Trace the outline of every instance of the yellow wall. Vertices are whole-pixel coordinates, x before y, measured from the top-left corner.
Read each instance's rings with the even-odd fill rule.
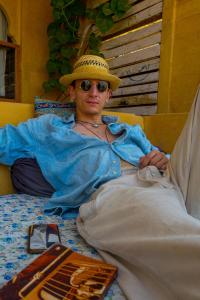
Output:
[[[196,91],[197,87],[200,82],[200,0],[164,0],[163,17],[163,27],[161,49],[160,78],[158,104],[158,113],[175,112],[187,112],[190,107]]]
[[[21,74],[21,102],[33,102],[34,95],[41,95],[43,91],[41,86],[43,81],[48,78],[45,66],[48,58],[48,41],[46,31],[47,27],[51,20],[51,9],[49,0],[0,0],[0,7],[2,8],[8,19],[9,25],[9,33],[17,44],[20,45],[21,53],[21,60],[20,64]]]
[[[8,23],[9,27],[9,35],[12,37],[14,42],[18,44],[20,44],[21,39],[20,28],[20,24],[21,6],[21,1],[19,0],[14,1],[12,0],[0,0],[0,7],[3,11],[7,18]]]
[[[161,50],[160,77],[158,103],[158,113],[187,112],[191,105],[197,86],[200,81],[200,5],[200,0],[163,0],[164,5],[163,10],[163,28]],[[21,101],[31,103],[35,95],[41,95],[43,91],[41,86],[43,81],[47,78],[45,66],[48,56],[48,51],[46,30],[47,26],[51,20],[51,11],[50,0],[0,0],[0,6],[8,17],[9,27],[9,33],[14,39],[16,43],[20,45],[21,49]],[[103,0],[94,0],[97,2]]]

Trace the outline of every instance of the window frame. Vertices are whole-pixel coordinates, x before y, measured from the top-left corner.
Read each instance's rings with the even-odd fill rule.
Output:
[[[19,45],[9,42],[1,40],[0,41],[0,46],[3,47],[7,48],[11,48],[15,50],[15,97],[13,98],[0,97],[0,101],[13,102],[20,102],[20,66],[19,61],[20,63],[20,49]]]

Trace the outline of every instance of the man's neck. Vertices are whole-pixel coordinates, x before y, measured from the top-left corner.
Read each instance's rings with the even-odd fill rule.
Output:
[[[102,116],[100,115],[84,115],[76,113],[76,119],[77,121],[81,121],[90,123],[97,124],[102,123]]]

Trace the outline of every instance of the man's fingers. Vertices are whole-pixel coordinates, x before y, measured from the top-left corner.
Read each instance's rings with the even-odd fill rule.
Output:
[[[149,165],[153,165],[157,167],[159,169],[165,170],[167,166],[168,160],[168,158],[164,155],[165,154],[156,150],[154,150],[145,156],[141,157],[140,162],[140,168],[143,168]]]
[[[154,150],[152,151],[146,155],[140,158],[140,167],[142,168],[147,166],[151,164],[151,161],[155,156],[156,158],[157,152],[158,151]]]
[[[150,163],[153,165],[157,165],[157,164],[162,162],[163,163],[167,161],[167,159],[164,154],[160,153],[154,156],[153,157],[152,159],[151,157]]]
[[[154,165],[159,169],[161,170],[165,170],[166,168],[168,163],[168,159],[166,160],[167,159],[163,159],[159,161]]]
[[[140,160],[140,168],[144,168],[145,167],[148,165],[149,165],[150,161],[150,157],[149,159],[148,155],[141,157]]]

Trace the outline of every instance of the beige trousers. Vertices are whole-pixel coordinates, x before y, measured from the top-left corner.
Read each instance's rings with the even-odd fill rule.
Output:
[[[198,91],[186,124],[172,154],[169,166],[169,173],[162,176],[155,167],[151,166],[143,169],[134,174],[125,176],[111,181],[103,185],[88,203],[82,205],[80,209],[80,217],[77,221],[77,226],[80,233],[87,242],[96,248],[107,261],[118,266],[119,270],[118,281],[128,299],[143,300],[200,300],[200,183],[198,182],[200,166],[200,141],[198,136],[200,131],[200,92]]]

